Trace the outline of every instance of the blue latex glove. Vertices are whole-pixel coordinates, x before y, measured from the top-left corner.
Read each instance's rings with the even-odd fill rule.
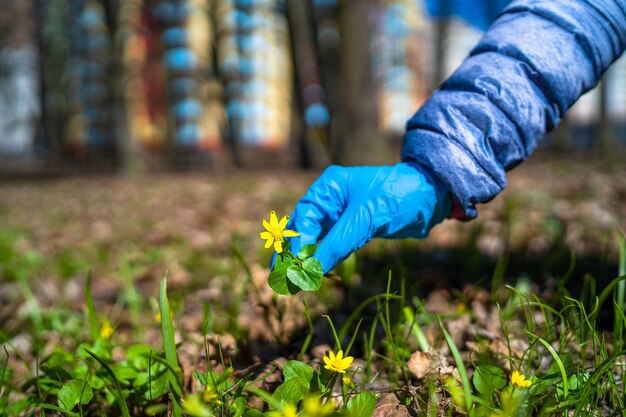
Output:
[[[452,205],[450,193],[443,183],[425,168],[416,163],[399,163],[393,166],[343,167],[331,166],[314,182],[297,205],[291,217],[289,228],[299,232],[300,236],[291,239],[291,251],[296,254],[302,246],[320,241],[315,257],[321,262],[325,274],[335,266],[374,237],[397,238],[424,238],[433,226],[440,222],[450,213]]]

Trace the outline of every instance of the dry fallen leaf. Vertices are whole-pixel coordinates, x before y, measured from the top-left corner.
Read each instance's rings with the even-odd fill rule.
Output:
[[[458,379],[458,372],[455,367],[448,365],[445,355],[438,351],[431,348],[428,353],[417,351],[413,353],[407,363],[407,365],[412,374],[418,379],[422,379],[426,377],[432,377],[439,378],[443,376],[452,376]]]
[[[411,414],[406,406],[402,405],[395,395],[391,393],[383,393],[380,397],[372,417],[411,417]]]

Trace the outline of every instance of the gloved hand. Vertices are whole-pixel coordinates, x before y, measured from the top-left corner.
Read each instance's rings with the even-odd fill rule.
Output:
[[[300,248],[307,244],[320,242],[315,256],[321,263],[325,274],[374,237],[397,238],[424,238],[433,226],[440,222],[450,213],[452,206],[451,196],[446,186],[426,168],[416,163],[410,162],[387,166],[347,167],[331,166],[312,184],[305,195],[298,203],[287,227],[301,233],[298,237],[291,238],[291,251],[297,254]]]

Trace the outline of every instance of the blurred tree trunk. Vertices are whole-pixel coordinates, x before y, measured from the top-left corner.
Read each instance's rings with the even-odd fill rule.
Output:
[[[34,7],[34,11],[36,18],[36,24],[34,29],[38,55],[39,83],[39,98],[41,109],[41,114],[38,123],[38,131],[36,139],[36,146],[44,151],[49,162],[52,162],[60,158],[60,150],[57,141],[53,140],[53,136],[50,124],[48,106],[46,100],[47,85],[46,76],[47,60],[44,33],[44,28],[46,24],[46,4],[45,0],[36,0]]]
[[[331,145],[331,154],[334,161],[343,165],[380,164],[390,160],[389,148],[378,129],[378,105],[375,86],[371,72],[372,64],[370,50],[370,13],[375,4],[373,0],[345,0],[340,2],[339,13],[340,39],[340,66],[342,105],[342,112],[334,114],[336,127]]]
[[[323,135],[315,135],[312,128],[307,126],[304,119],[304,115],[308,104],[304,97],[304,91],[311,82],[312,76],[314,81],[319,83],[318,74],[311,74],[311,69],[320,67],[319,57],[316,53],[316,43],[314,39],[315,32],[311,6],[308,1],[303,4],[301,0],[288,0],[286,4],[286,14],[289,27],[292,60],[293,64],[294,88],[293,135],[298,145],[301,166],[305,168],[320,167],[329,164],[329,155],[324,142],[319,138],[328,138],[327,132]]]
[[[117,35],[119,26],[119,0],[103,0],[102,5],[105,15],[105,21],[112,47],[110,56],[107,65],[110,69],[110,73],[107,82],[110,93],[108,105],[109,107],[106,111],[109,124],[106,134],[109,136],[110,145],[107,156],[113,166],[118,166],[127,167],[132,165],[133,152],[131,152],[124,114],[123,107],[123,76],[122,53],[123,44]]]

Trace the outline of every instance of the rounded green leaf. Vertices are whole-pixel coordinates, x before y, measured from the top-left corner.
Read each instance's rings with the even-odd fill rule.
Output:
[[[300,291],[300,289],[287,279],[287,269],[294,264],[290,258],[279,255],[276,259],[274,267],[269,276],[268,281],[269,286],[277,293],[283,295],[293,295]]]
[[[348,401],[346,406],[349,411],[350,417],[367,417],[372,416],[376,407],[377,401],[376,396],[372,393],[368,391],[363,391]]]
[[[302,268],[310,275],[315,277],[319,282],[318,289],[323,279],[323,271],[321,263],[317,259],[313,258],[306,258],[302,264]]]
[[[291,283],[305,291],[314,291],[319,289],[321,285],[322,279],[321,277],[297,266],[298,265],[291,265],[287,270],[287,278]],[[307,258],[305,262],[308,260],[314,258]],[[304,268],[304,262],[303,265]]]
[[[296,405],[309,391],[308,382],[301,378],[295,378],[284,382],[276,389],[272,395],[272,398],[283,405],[287,403]],[[272,408],[271,403],[269,408]]]
[[[298,253],[298,258],[302,260],[313,256],[315,253],[317,249],[317,245],[315,244],[310,244],[303,246]]]
[[[284,366],[283,371],[284,379],[285,381],[296,378],[302,378],[307,381],[311,381],[314,375],[314,369],[308,365],[302,362],[294,360],[289,360]]]
[[[65,410],[71,411],[77,404],[88,404],[93,397],[92,389],[87,380],[79,379],[74,379],[63,385],[57,394],[59,407]]]
[[[477,366],[472,381],[477,391],[483,394],[489,395],[495,391],[503,388],[507,382],[506,376],[503,370],[497,367],[488,365],[484,366]]]

